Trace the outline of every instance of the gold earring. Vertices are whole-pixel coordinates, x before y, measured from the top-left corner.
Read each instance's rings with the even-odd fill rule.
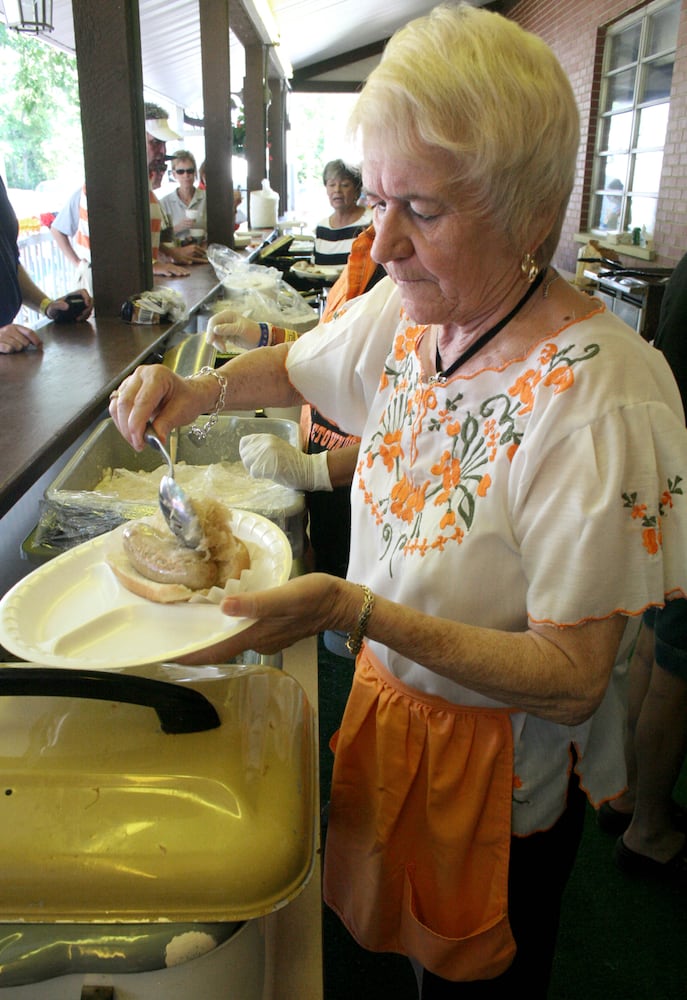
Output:
[[[527,279],[530,284],[534,281],[538,273],[538,266],[535,257],[528,251],[524,253],[521,263],[521,270],[523,274]]]

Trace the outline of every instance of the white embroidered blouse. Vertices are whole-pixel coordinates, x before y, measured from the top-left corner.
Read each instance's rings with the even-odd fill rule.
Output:
[[[349,579],[363,581],[380,595],[437,616],[508,631],[523,631],[531,620],[564,627],[621,613],[633,618],[632,638],[644,608],[687,593],[687,433],[678,390],[665,358],[601,305],[591,316],[544,335],[520,358],[437,384],[423,371],[416,347],[427,330],[410,322],[388,278],[327,326],[326,335],[306,334],[292,347],[288,361],[289,378],[309,402],[363,442],[352,490],[353,527]],[[629,649],[625,642],[606,698],[594,717],[578,727],[566,727],[519,712],[513,715],[515,746],[514,832],[529,833],[552,823],[563,809],[570,741],[576,744],[583,784],[594,804],[621,791],[625,781],[622,747],[622,663]],[[370,646],[394,675],[415,688],[467,705],[499,705],[374,642]]]

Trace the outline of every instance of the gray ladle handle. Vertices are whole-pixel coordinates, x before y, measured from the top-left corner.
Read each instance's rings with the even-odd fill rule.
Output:
[[[151,446],[158,450],[167,463],[170,477],[174,478],[174,470],[171,457],[161,440],[149,423],[148,429],[144,435],[144,441]]]
[[[192,688],[164,681],[127,674],[92,670],[48,667],[22,667],[2,666],[0,670],[0,696],[68,697],[122,702],[153,708],[157,713],[163,732],[173,734],[200,732],[219,727],[221,722],[217,711],[204,695]]]

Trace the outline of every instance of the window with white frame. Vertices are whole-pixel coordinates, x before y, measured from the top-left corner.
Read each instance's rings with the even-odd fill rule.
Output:
[[[657,0],[607,29],[605,42],[589,228],[596,234],[625,232],[644,229],[650,234],[654,233],[668,115],[681,0]]]

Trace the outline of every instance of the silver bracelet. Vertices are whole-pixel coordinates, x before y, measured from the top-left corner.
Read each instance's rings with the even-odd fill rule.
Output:
[[[369,619],[374,607],[375,599],[373,594],[369,587],[365,585],[359,585],[363,591],[364,598],[362,608],[355,629],[349,634],[345,644],[349,652],[355,655],[360,651]]]
[[[197,444],[204,442],[210,430],[217,422],[219,412],[223,409],[224,405],[227,385],[227,378],[214,369],[204,365],[200,370],[188,378],[211,374],[218,380],[220,388],[218,399],[213,409],[205,423],[201,428],[193,424],[188,430],[189,438]]]

